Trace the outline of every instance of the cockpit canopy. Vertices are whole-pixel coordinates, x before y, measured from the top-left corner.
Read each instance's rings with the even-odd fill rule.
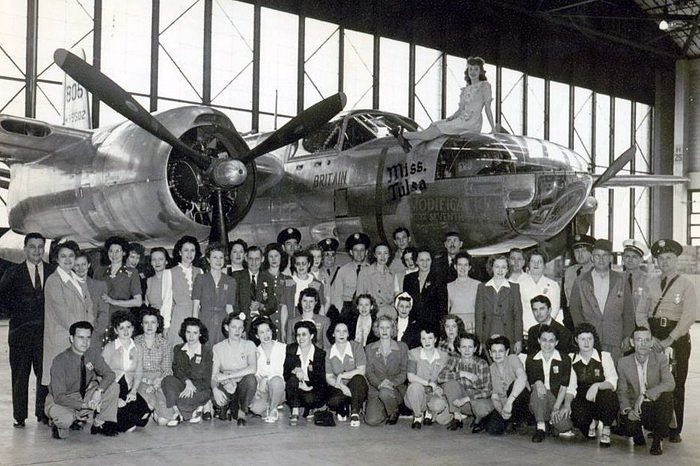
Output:
[[[390,135],[389,131],[398,126],[402,126],[408,131],[415,131],[418,125],[408,118],[395,114],[372,110],[367,111],[355,111],[342,113],[338,116],[310,135],[303,139],[301,145],[306,154],[336,150],[346,150],[372,140]],[[294,156],[303,155],[301,151]]]
[[[569,149],[548,141],[502,134],[485,134],[475,133],[446,139],[439,152],[437,163],[436,178],[441,179],[467,177],[556,171],[579,172],[589,172],[588,163],[580,156]]]

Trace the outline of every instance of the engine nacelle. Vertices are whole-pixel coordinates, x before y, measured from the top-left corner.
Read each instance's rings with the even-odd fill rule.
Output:
[[[198,217],[189,210],[191,206],[174,201],[173,192],[195,192],[206,199],[208,187],[198,174],[181,181],[169,176],[168,164],[173,148],[130,122],[126,122],[116,126],[98,130],[71,144],[58,147],[46,156],[30,163],[12,165],[8,205],[10,226],[14,231],[22,233],[37,231],[50,238],[67,237],[98,244],[109,236],[117,234],[131,240],[152,244],[154,239],[158,244],[173,244],[181,235],[188,234],[204,240],[209,234],[209,224],[203,208]],[[230,120],[222,113],[207,107],[190,106],[165,111],[155,116],[173,133],[179,136],[209,127],[230,129],[234,139],[238,137]],[[51,131],[59,134],[69,130],[59,127],[50,127]]]

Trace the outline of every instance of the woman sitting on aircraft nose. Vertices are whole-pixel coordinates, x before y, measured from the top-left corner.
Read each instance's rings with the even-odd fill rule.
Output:
[[[105,241],[102,257],[108,259],[102,263],[108,266],[95,277],[107,283],[107,293],[100,298],[110,305],[110,315],[119,310],[127,310],[140,307],[142,303],[142,291],[140,277],[138,271],[125,263],[128,247],[128,243],[125,239],[118,236],[112,236]]]
[[[479,57],[468,57],[465,73],[466,87],[461,88],[459,106],[456,112],[446,119],[433,122],[429,127],[422,131],[408,132],[403,133],[403,137],[408,140],[423,141],[429,141],[443,135],[459,135],[463,133],[477,133],[482,131],[482,111],[484,109],[493,133],[497,132],[498,128],[494,121],[490,106],[492,99],[492,92],[491,87],[486,78],[486,73],[484,69],[484,60]]]

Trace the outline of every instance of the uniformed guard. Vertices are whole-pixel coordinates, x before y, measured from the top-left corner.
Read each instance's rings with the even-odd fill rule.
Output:
[[[295,252],[300,251],[301,233],[297,228],[286,228],[279,233],[277,237],[277,243],[283,246],[284,251],[291,260],[291,258]],[[290,259],[287,265],[283,273],[291,276],[294,271],[292,262]]]
[[[632,293],[634,305],[636,310],[642,295],[645,283],[647,279],[647,275],[641,266],[645,258],[648,254],[648,250],[646,246],[642,241],[634,239],[628,239],[623,242],[623,248],[622,259],[624,267],[625,277],[626,282]]]
[[[317,244],[321,249],[323,255],[322,268],[329,278],[328,287],[332,287],[337,277],[340,267],[336,265],[336,253],[339,246],[339,241],[335,238],[330,237],[322,240]]]
[[[691,349],[689,330],[696,318],[697,297],[691,281],[678,273],[678,258],[683,252],[682,246],[676,241],[669,239],[662,239],[652,245],[651,252],[662,275],[651,276],[647,279],[644,296],[637,311],[637,323],[647,325],[651,329],[655,351],[662,351],[671,346],[675,380],[674,399],[674,408],[678,427],[671,429],[669,440],[673,443],[680,442],[683,423],[685,385]]]
[[[340,267],[333,285],[331,304],[335,306],[342,316],[352,312],[354,298],[357,286],[357,278],[361,269],[368,265],[366,261],[367,251],[370,245],[370,237],[363,233],[358,232],[349,236],[346,240],[345,247],[352,259],[352,261]]]
[[[563,283],[561,289],[563,295],[561,301],[562,310],[564,314],[564,325],[572,332],[574,327],[568,308],[569,303],[574,282],[576,278],[593,267],[592,258],[592,250],[596,240],[591,236],[583,234],[578,234],[574,236],[571,247],[576,263],[570,266],[565,270]]]

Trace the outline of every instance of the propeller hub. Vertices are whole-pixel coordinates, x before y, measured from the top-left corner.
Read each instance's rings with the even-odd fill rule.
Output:
[[[216,163],[212,170],[212,178],[214,182],[219,188],[226,189],[230,189],[239,186],[244,183],[248,175],[248,171],[244,163],[239,160],[233,159],[227,159]]]

